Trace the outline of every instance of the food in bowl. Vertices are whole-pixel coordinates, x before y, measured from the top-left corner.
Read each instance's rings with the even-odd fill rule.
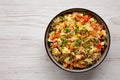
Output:
[[[88,14],[81,12],[72,12],[74,13],[70,13],[59,16],[56,17],[51,24],[48,40],[48,41],[50,44],[50,50],[52,55],[57,62],[61,64],[66,68],[69,68],[70,70],[75,69],[81,69],[88,68],[98,62],[101,57],[101,56],[107,45],[107,37],[106,30],[104,26],[105,25],[100,24],[92,15],[93,14]]]

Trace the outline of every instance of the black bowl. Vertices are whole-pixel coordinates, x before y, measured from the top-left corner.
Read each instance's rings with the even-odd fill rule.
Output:
[[[108,53],[110,46],[110,33],[108,28],[106,24],[102,18],[94,12],[91,11],[87,9],[79,8],[71,8],[73,9],[69,9],[61,12],[52,19],[49,24],[46,30],[44,39],[45,47],[46,50],[49,57],[55,65],[56,65],[60,68],[66,71],[73,72],[85,72],[90,70],[96,67],[103,62],[103,61]],[[50,49],[49,44],[47,40],[48,40],[48,35],[50,30],[50,26],[54,19],[59,16],[70,13],[72,13],[73,12],[85,12],[87,14],[92,14],[95,19],[100,23],[104,25],[106,30],[107,36],[107,44],[108,44],[106,48],[102,54],[102,55],[98,62],[91,66],[87,68],[83,69],[77,69],[69,70],[68,68],[64,68],[63,65],[62,65],[55,60],[51,53],[49,47]]]

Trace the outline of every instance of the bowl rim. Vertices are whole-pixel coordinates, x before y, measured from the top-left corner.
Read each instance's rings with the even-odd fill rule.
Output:
[[[82,8],[69,8],[71,9],[67,9],[63,11],[62,11],[59,13],[54,17],[52,19],[49,23],[46,29],[44,39],[44,43],[46,51],[49,57],[54,64],[63,70],[70,72],[77,73],[79,73],[86,72],[95,68],[101,64],[103,62],[107,55],[110,48],[111,41],[110,32],[106,23],[105,22],[99,15],[92,11],[88,9]],[[99,61],[93,65],[87,68],[83,69],[73,70],[75,69],[71,70],[67,69],[69,68],[64,68],[63,65],[62,65],[55,60],[49,50],[48,43],[47,39],[49,38],[47,37],[49,33],[50,26],[53,20],[58,16],[69,13],[74,12],[80,12],[81,11],[88,11],[86,12],[93,13],[91,14],[95,16],[93,17],[96,17],[102,21],[99,22],[103,21],[102,22],[104,25],[106,29],[105,29],[107,33],[108,37],[107,35],[108,45],[106,48],[106,49],[102,55]]]

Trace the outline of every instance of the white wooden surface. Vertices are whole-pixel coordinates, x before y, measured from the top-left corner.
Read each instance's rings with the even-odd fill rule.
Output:
[[[0,0],[0,80],[120,80],[120,0]],[[108,55],[104,62],[99,66],[93,70],[88,72],[82,73],[70,73],[62,70],[57,67],[52,63],[48,57],[44,47],[44,36],[45,30],[48,24],[53,17],[60,12],[64,10],[70,8],[86,8],[91,10],[95,12],[101,16],[104,19],[108,26],[110,30],[111,36],[111,47]]]

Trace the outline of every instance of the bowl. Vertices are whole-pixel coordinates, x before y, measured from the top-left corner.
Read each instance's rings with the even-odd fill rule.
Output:
[[[58,14],[52,19],[48,25],[45,33],[44,42],[45,48],[48,55],[51,61],[57,66],[62,69],[66,71],[73,72],[77,72],[75,73],[80,72],[78,73],[82,72],[85,72],[95,68],[96,67],[101,64],[107,55],[110,47],[110,33],[108,28],[104,20],[98,15],[94,12],[90,10],[81,8],[71,8],[73,9],[68,9],[64,11],[63,11]],[[50,48],[50,43],[48,41],[49,34],[51,26],[50,26],[55,18],[62,15],[72,13],[73,12],[83,12],[87,14],[91,14],[98,22],[98,23],[102,23],[100,24],[104,25],[104,27],[106,31],[107,37],[107,45],[104,51],[103,51],[101,56],[99,60],[93,65],[89,67],[82,69],[73,69],[71,70],[67,68],[63,67],[63,65],[62,65],[56,61],[51,53]]]

